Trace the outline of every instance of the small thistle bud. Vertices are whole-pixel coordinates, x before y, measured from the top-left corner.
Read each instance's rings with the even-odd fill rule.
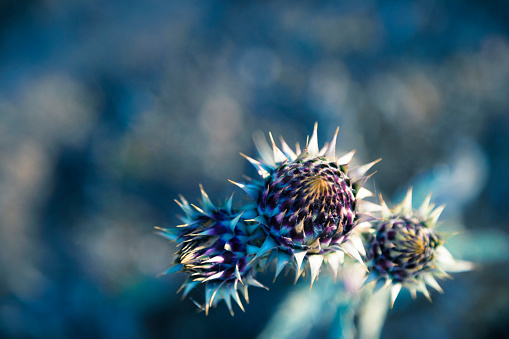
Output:
[[[181,287],[184,297],[194,288],[201,284],[205,284],[205,304],[201,305],[193,300],[197,306],[204,310],[207,314],[210,307],[216,305],[219,300],[224,300],[232,314],[231,297],[235,300],[241,309],[244,309],[238,293],[239,288],[248,302],[248,296],[247,289],[249,285],[264,287],[253,277],[255,265],[251,262],[253,254],[249,254],[250,242],[258,237],[257,232],[259,232],[257,225],[248,225],[242,217],[242,213],[238,213],[232,209],[232,198],[229,199],[223,207],[215,207],[210,201],[204,190],[202,188],[202,208],[190,204],[183,197],[177,202],[186,214],[182,219],[186,224],[170,229],[160,229],[160,234],[177,243],[178,250],[173,264],[165,273],[181,271],[188,274],[188,278]]]
[[[362,262],[361,256],[365,252],[360,238],[353,234],[353,230],[361,223],[360,203],[364,197],[371,196],[371,192],[361,187],[367,179],[364,175],[375,162],[356,168],[350,172],[349,167],[354,151],[341,158],[336,158],[335,149],[337,130],[331,143],[319,150],[317,138],[317,125],[315,124],[313,135],[303,152],[297,144],[295,153],[281,138],[282,151],[275,145],[271,134],[272,153],[264,137],[257,137],[255,141],[261,157],[260,161],[245,156],[257,169],[262,179],[253,181],[247,184],[236,184],[249,193],[256,203],[260,215],[254,220],[261,224],[268,235],[257,256],[261,256],[268,252],[277,251],[276,277],[289,262],[294,268],[299,278],[303,264],[309,263],[312,284],[319,272],[321,266],[324,261],[329,264],[336,276],[345,252]]]
[[[428,197],[417,211],[412,210],[412,193],[410,189],[403,202],[392,209],[388,209],[382,199],[382,219],[373,223],[374,233],[369,236],[367,250],[368,267],[370,272],[366,283],[377,280],[377,288],[392,285],[391,292],[391,307],[402,287],[409,289],[414,298],[418,290],[431,300],[426,287],[426,283],[438,291],[443,292],[435,277],[441,278],[448,277],[447,271],[462,271],[471,269],[471,264],[467,262],[454,260],[449,252],[445,249],[442,237],[435,230],[438,218],[443,209],[443,206],[436,208],[429,204],[430,197]]]

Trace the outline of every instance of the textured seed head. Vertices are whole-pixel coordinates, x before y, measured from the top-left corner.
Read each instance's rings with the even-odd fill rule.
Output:
[[[167,271],[162,273],[181,272],[188,274],[188,278],[182,286],[184,296],[200,284],[205,284],[205,301],[204,305],[194,302],[207,313],[210,307],[216,305],[219,300],[224,300],[232,314],[231,297],[235,300],[241,309],[244,309],[238,294],[239,288],[247,301],[248,297],[247,290],[248,285],[263,287],[254,277],[257,262],[252,262],[253,252],[250,248],[256,248],[253,244],[259,243],[259,237],[264,235],[256,224],[249,223],[241,217],[245,214],[249,215],[251,211],[238,212],[233,209],[231,198],[221,207],[214,206],[202,188],[202,208],[191,205],[181,196],[181,201],[177,201],[185,213],[182,220],[186,223],[175,228],[165,229],[159,228],[161,235],[177,243],[177,250],[173,263]]]
[[[402,287],[407,288],[415,298],[416,292],[421,292],[430,300],[430,295],[426,287],[427,284],[440,292],[443,292],[435,278],[449,277],[448,272],[458,272],[472,269],[472,263],[454,259],[444,246],[444,239],[450,235],[436,233],[437,221],[444,207],[436,207],[430,203],[430,195],[425,200],[417,211],[412,208],[412,192],[410,188],[404,200],[392,209],[388,208],[381,197],[381,219],[373,223],[373,233],[367,239],[367,265],[370,272],[365,282],[377,281],[376,289],[386,286],[391,286],[392,306]]]
[[[367,204],[363,199],[373,194],[362,186],[369,176],[364,175],[377,161],[349,169],[354,151],[338,158],[335,150],[338,128],[331,142],[319,149],[317,138],[317,124],[304,150],[297,144],[294,152],[281,137],[281,149],[277,147],[270,133],[272,150],[263,135],[255,135],[255,144],[261,157],[257,160],[243,155],[257,170],[261,178],[247,183],[235,183],[251,196],[255,202],[259,214],[254,220],[261,225],[267,236],[255,258],[261,257],[265,254],[276,261],[276,277],[286,266],[295,269],[297,279],[305,268],[309,267],[312,283],[317,277],[323,263],[327,263],[336,277],[346,253],[362,263],[362,257],[365,253],[363,245],[358,233],[366,229],[370,211],[364,208]],[[376,209],[381,207],[371,203],[371,207]]]
[[[259,199],[258,206],[259,210],[267,218],[270,234],[279,242],[283,248],[294,249],[304,249],[317,252],[322,252],[327,250],[331,244],[342,243],[355,225],[357,203],[351,181],[336,162],[327,160],[324,156],[307,159],[300,159],[289,163],[284,161],[267,180],[266,189]]]
[[[372,268],[378,272],[381,276],[386,276],[394,282],[405,282],[405,280],[417,277],[422,273],[429,271],[433,269],[435,250],[441,243],[437,235],[430,229],[425,227],[419,219],[415,218],[401,218],[395,217],[388,220],[382,221],[377,224],[376,234],[371,235],[370,245],[367,251],[367,258],[373,262]]]
[[[248,235],[242,221],[238,221],[234,232],[230,229],[230,225],[235,218],[235,215],[229,215],[225,209],[217,209],[209,216],[203,216],[197,219],[190,228],[191,233],[185,232],[178,238],[181,242],[174,264],[182,264],[182,272],[189,273],[195,281],[207,280],[214,281],[236,279],[236,269],[242,276],[247,270],[247,266],[248,260],[246,250]]]

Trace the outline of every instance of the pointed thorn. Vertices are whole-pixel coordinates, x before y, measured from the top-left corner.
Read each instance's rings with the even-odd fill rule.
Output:
[[[253,139],[256,147],[264,163],[273,168],[277,167],[276,166],[276,165],[273,158],[273,154],[269,146],[263,133],[256,133],[253,135]]]
[[[323,255],[311,255],[307,257],[310,264],[311,278],[310,290],[312,288],[314,280],[317,278],[324,258]]]
[[[353,157],[356,152],[356,150],[353,150],[348,153],[337,159],[336,162],[339,165],[348,165],[351,161]]]
[[[363,187],[361,187],[357,193],[356,198],[359,200],[361,200],[368,197],[372,197],[373,195],[373,193],[367,189]]]
[[[201,190],[202,202],[203,207],[204,205],[205,210],[211,210],[215,209],[215,207],[209,198],[204,189],[202,185],[203,184],[199,184],[200,192]]]
[[[238,266],[237,264],[235,267],[235,275],[238,280],[242,285],[243,283],[242,278],[239,271]]]
[[[296,263],[296,269],[297,267],[296,274],[296,280],[294,281],[297,281],[301,273],[301,267],[304,259],[308,251],[304,250],[297,251],[297,250],[294,252],[294,256]]]
[[[200,213],[205,215],[206,213],[200,208],[193,204],[190,205],[195,208],[199,213],[200,211]]]
[[[408,187],[410,188],[408,189],[405,197],[403,203],[403,210],[402,212],[406,215],[411,215],[413,211],[412,200],[412,187]]]
[[[290,255],[284,252],[280,251],[278,251],[277,257],[277,261],[274,279],[273,282],[275,282],[278,276],[284,268],[288,263],[290,261],[291,257]]]
[[[283,162],[287,160],[287,158],[284,154],[276,145],[272,136],[271,132],[269,132],[269,136],[272,144],[273,151],[275,163],[278,164]]]
[[[421,216],[427,216],[429,212],[430,203],[431,197],[431,193],[429,193],[424,200],[418,210],[418,211]]]
[[[358,181],[359,181],[368,170],[377,163],[381,161],[381,158],[378,159],[372,162],[358,167],[350,171],[349,175],[353,182]]]
[[[278,245],[274,239],[269,235],[267,235],[263,244],[262,244],[254,258],[251,260],[249,264],[250,264],[257,259],[266,253],[272,250],[278,246]]]
[[[291,161],[295,160],[297,157],[296,153],[292,150],[284,140],[283,137],[280,137],[280,141],[282,146],[282,150],[290,160]]]
[[[226,210],[231,214],[232,212],[233,197],[234,193],[232,193],[232,194],[228,200],[227,201],[225,205]]]
[[[330,160],[334,161],[336,158],[336,154],[335,156],[336,150],[337,136],[339,131],[339,127],[337,127],[337,128],[333,137],[333,138],[328,147],[328,149],[326,153],[326,157]]]
[[[334,251],[336,252],[331,252],[326,256],[326,260],[333,272],[334,278],[335,279],[337,278],[337,274],[340,268],[340,264],[344,261],[344,252],[338,251]]]
[[[399,284],[394,284],[391,289],[391,300],[390,307],[392,310],[395,301],[402,287],[402,285],[398,283]]]
[[[313,156],[317,156],[319,152],[318,142],[317,135],[317,128],[318,124],[319,123],[315,122],[312,136],[310,140],[307,148],[310,155]]]

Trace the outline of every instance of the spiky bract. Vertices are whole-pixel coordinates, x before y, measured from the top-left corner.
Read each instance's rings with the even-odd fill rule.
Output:
[[[436,208],[429,204],[430,196],[426,199],[418,210],[412,210],[412,193],[410,189],[403,202],[390,210],[382,199],[382,219],[373,223],[374,233],[369,236],[367,248],[367,263],[370,273],[366,282],[377,280],[377,288],[391,285],[391,306],[402,287],[408,288],[414,297],[418,291],[430,299],[426,284],[441,292],[442,290],[435,278],[449,277],[446,271],[461,271],[471,269],[471,264],[463,261],[456,261],[443,245],[445,235],[441,235],[436,232],[437,220],[444,206]]]
[[[264,137],[255,138],[255,142],[261,157],[260,161],[245,156],[257,169],[262,179],[254,180],[247,184],[236,184],[249,193],[256,203],[259,214],[254,220],[260,223],[268,235],[256,258],[270,252],[277,258],[276,277],[289,262],[300,276],[302,264],[309,263],[312,283],[317,276],[324,260],[328,263],[336,275],[342,261],[345,252],[362,262],[360,254],[364,254],[364,249],[361,241],[357,236],[353,236],[353,229],[362,222],[359,206],[364,197],[371,196],[371,192],[361,187],[367,179],[364,175],[375,162],[357,168],[349,172],[348,168],[354,152],[349,153],[343,157],[337,158],[335,152],[337,130],[331,143],[319,150],[317,138],[317,125],[315,124],[313,135],[302,152],[297,144],[295,153],[281,138],[282,151],[275,145],[271,134],[272,152]]]
[[[223,207],[215,207],[210,201],[204,190],[202,188],[202,208],[191,205],[182,197],[178,203],[185,213],[182,220],[186,223],[175,228],[169,229],[159,228],[161,235],[177,242],[178,250],[173,264],[165,273],[180,271],[188,274],[188,278],[182,286],[184,298],[193,288],[203,283],[205,287],[205,304],[194,303],[208,313],[209,307],[216,305],[219,300],[224,300],[232,314],[231,297],[235,300],[243,311],[243,306],[238,294],[239,288],[248,302],[247,289],[249,285],[264,287],[254,277],[254,266],[251,260],[257,248],[249,243],[260,237],[259,233],[263,234],[255,223],[248,223],[242,218],[243,214],[250,215],[249,211],[239,213],[232,209],[232,201],[231,197]]]

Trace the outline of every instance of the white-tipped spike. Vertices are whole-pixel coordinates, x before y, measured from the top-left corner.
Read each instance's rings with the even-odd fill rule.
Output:
[[[224,272],[223,271],[221,272],[215,273],[214,275],[210,276],[207,278],[202,281],[204,282],[212,280],[221,278],[223,276]]]
[[[270,175],[269,172],[264,169],[262,163],[242,153],[239,154],[242,156],[252,164],[258,172],[259,175],[263,178],[265,178]]]
[[[360,180],[369,169],[374,165],[380,161],[382,159],[378,159],[374,161],[364,165],[358,167],[350,171],[349,175],[353,182]]]
[[[445,205],[441,205],[433,210],[430,214],[428,220],[427,218],[426,222],[431,228],[435,227],[438,220],[445,207]]]
[[[460,260],[455,260],[455,264],[454,267],[449,268],[448,266],[447,271],[452,272],[463,272],[472,270],[476,268],[476,265],[473,263],[468,261]]]
[[[359,221],[357,225],[354,230],[355,234],[359,235],[363,233],[370,232],[372,231],[372,226],[371,221],[375,219],[368,219],[368,221],[364,220],[361,220],[361,218],[359,218]]]
[[[220,256],[216,256],[214,257],[213,257],[207,260],[203,261],[203,263],[220,263],[224,262],[224,257]]]
[[[275,281],[277,277],[288,263],[290,261],[291,257],[290,255],[281,251],[279,251],[277,257],[276,271],[275,272],[274,281]]]
[[[310,288],[312,288],[313,283],[315,279],[316,279],[318,275],[324,258],[323,255],[309,255],[308,258],[310,266],[311,276],[311,283]]]
[[[361,238],[358,236],[352,235],[350,238],[350,240],[358,252],[363,256],[367,255],[366,254],[365,249],[362,242]]]
[[[223,298],[230,312],[231,316],[234,316],[234,313],[232,308],[231,297],[231,288],[223,288],[222,293],[223,291]]]
[[[373,212],[382,211],[382,206],[379,205],[369,201],[361,200],[359,202],[358,200],[359,208],[359,212],[362,213],[366,213]]]
[[[324,156],[328,149],[329,144],[330,143],[326,142],[323,147],[319,150],[318,156]]]
[[[310,140],[307,148],[310,155],[314,157],[318,155],[319,151],[317,135],[317,123],[315,123],[312,136]]]
[[[265,286],[258,281],[254,278],[251,276],[250,275],[246,284],[244,284],[244,286],[251,285],[257,287],[263,288],[267,290],[269,290],[268,287]],[[247,301],[247,298],[246,299]]]
[[[269,131],[269,136],[272,143],[273,152],[274,156],[275,163],[278,164],[283,162],[287,160],[287,158],[284,154],[276,145],[273,138],[271,133]]]
[[[207,285],[205,289],[205,311],[206,315],[208,315],[209,307],[211,306],[212,300],[212,295],[216,293],[213,292],[215,292],[211,286],[212,285]]]
[[[257,199],[260,192],[260,190],[255,187],[251,185],[247,185],[235,182],[231,180],[228,181],[239,187],[252,197],[253,199]]]
[[[392,214],[391,210],[389,208],[385,202],[381,194],[379,196],[381,210],[382,214],[382,218],[385,219],[389,218]]]
[[[297,157],[297,156],[293,151],[287,144],[282,137],[280,137],[280,141],[282,146],[282,150],[290,160],[291,161],[295,160]]]
[[[238,280],[242,285],[243,283],[242,278],[239,271],[238,266],[237,264],[235,267],[235,275]]]
[[[460,260],[456,260],[448,250],[444,246],[440,246],[435,249],[436,260],[445,271],[452,272],[462,272],[472,270],[475,266],[471,262]]]
[[[200,183],[199,185],[200,189],[202,198],[202,204],[207,211],[214,210],[215,208],[215,207],[211,201],[203,188],[203,187]]]
[[[237,288],[237,282],[235,282],[234,289],[233,289],[231,294],[233,298],[242,311],[245,312],[245,310],[239,296]]]
[[[392,308],[397,297],[402,287],[402,285],[398,283],[399,284],[393,284],[393,285],[390,292],[391,292],[391,300],[390,307]]]
[[[422,217],[427,216],[430,210],[429,207],[429,205],[431,197],[431,193],[429,194],[428,194],[421,205],[418,210],[418,212]]]
[[[363,266],[366,271],[368,271],[368,270],[363,261],[362,258],[354,245],[352,244],[351,239],[349,239],[341,245],[346,254],[350,255],[352,257],[356,260]]]
[[[260,156],[265,164],[273,168],[275,168],[276,167],[273,156],[273,153],[268,144],[263,133],[259,132],[258,132],[253,135],[253,139],[256,147]]]
[[[210,306],[215,305],[217,301],[215,298],[217,294],[218,296],[219,301],[220,299],[224,298],[225,294],[224,293],[224,289],[223,287],[225,283],[225,281],[222,282],[222,283],[218,285],[215,285],[211,288],[214,288],[214,290],[211,296],[210,301]],[[214,301],[215,299],[216,301],[216,302]]]
[[[426,283],[439,292],[442,293],[444,292],[432,274],[423,274],[423,278],[425,282]]]
[[[295,152],[298,157],[302,152],[300,146],[300,145],[297,141],[296,144],[296,152]]]
[[[190,205],[196,209],[196,210],[202,214],[206,214],[202,209],[193,204]]]
[[[187,215],[191,215],[194,213],[186,199],[181,195],[179,196],[182,201],[174,200],[179,206],[186,214]]]
[[[336,162],[339,165],[346,165],[350,163],[353,157],[356,152],[356,150],[353,150],[348,153],[337,159]]]
[[[241,292],[244,297],[245,300],[248,305],[249,303],[248,286],[249,284],[247,283],[242,286],[244,287],[241,287]]]
[[[307,253],[307,251],[305,250],[296,251],[298,250],[294,251],[294,256],[296,263],[296,282],[299,277],[301,273],[301,267],[304,259]]]
[[[339,127],[337,127],[337,128],[333,137],[333,138],[328,147],[328,149],[326,153],[326,156],[329,160],[334,161],[336,158],[336,150],[337,136],[339,131]]]
[[[429,302],[433,302],[432,301],[430,294],[425,285],[424,282],[420,281],[420,284],[419,289],[422,294],[423,292],[423,294]]]
[[[372,197],[373,195],[373,193],[367,189],[363,187],[361,187],[358,192],[356,196],[357,199],[360,200],[361,200],[367,197]]]
[[[338,278],[337,277],[337,274],[339,270],[341,264],[343,263],[344,259],[344,253],[342,252],[332,252],[328,254],[327,254],[326,258],[327,262],[332,270],[333,271],[334,279]]]
[[[412,200],[412,187],[410,187],[407,192],[405,197],[403,201],[402,208],[403,208],[402,212],[406,215],[411,215],[413,211]]]

